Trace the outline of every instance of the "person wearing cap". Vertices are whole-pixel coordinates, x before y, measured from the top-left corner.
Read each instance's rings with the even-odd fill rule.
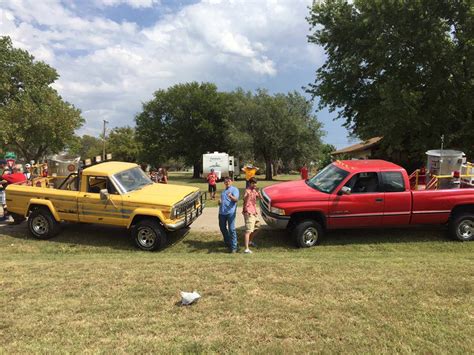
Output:
[[[229,176],[224,179],[225,190],[221,193],[218,203],[219,205],[219,214],[218,218],[219,222],[219,227],[224,239],[224,242],[231,253],[236,253],[238,248],[237,241],[237,234],[235,226],[235,220],[236,216],[237,204],[239,197],[239,191],[236,187],[232,186],[233,182]]]
[[[216,199],[215,198],[216,190],[216,183],[218,179],[217,175],[214,170],[215,169],[211,169],[209,174],[208,174],[206,179],[208,183],[208,191],[210,194],[212,200]]]
[[[247,164],[246,166],[241,169],[245,174],[246,183],[246,187],[247,189],[250,185],[250,184],[249,180],[256,175],[256,174],[259,169],[251,164]]]

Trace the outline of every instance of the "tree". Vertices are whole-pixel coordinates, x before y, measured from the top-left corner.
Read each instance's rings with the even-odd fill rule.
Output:
[[[113,159],[122,161],[131,162],[138,162],[141,149],[141,145],[136,136],[135,128],[128,127],[118,127],[113,129],[110,133],[106,141],[106,149],[107,153],[112,153]]]
[[[103,147],[103,143],[102,139],[92,136],[88,135],[84,135],[81,137],[75,137],[73,141],[70,142],[68,146],[70,153],[79,155],[83,159],[91,159],[96,156],[102,155]]]
[[[470,0],[444,1],[418,0],[414,1],[402,0],[356,0],[350,3],[342,0],[327,0],[323,2],[314,2],[308,20],[313,29],[308,41],[323,46],[327,56],[326,62],[317,70],[315,82],[309,86],[308,91],[314,96],[320,96],[320,107],[328,106],[332,111],[338,111],[338,117],[344,119],[344,124],[355,136],[366,139],[376,136],[383,136],[382,148],[388,155],[397,156],[401,162],[420,160],[426,150],[440,146],[440,136],[445,135],[445,146],[462,148],[466,153],[474,153],[474,143],[470,134],[474,128],[473,114],[474,100],[473,80],[474,64],[474,8]]]
[[[18,151],[20,156],[27,160],[38,160],[47,154],[56,153],[64,149],[74,136],[74,131],[82,125],[84,121],[80,115],[80,111],[76,109],[70,104],[64,101],[50,85],[56,80],[58,76],[55,70],[45,63],[34,61],[34,57],[26,51],[13,48],[10,38],[6,37],[0,37],[0,116],[2,120],[2,128],[0,132],[0,142]]]
[[[240,132],[244,138],[253,148],[255,158],[265,160],[265,171],[266,179],[271,180],[273,176],[272,165],[279,160],[288,161],[293,161],[300,164],[305,161],[312,160],[318,156],[322,134],[321,125],[312,113],[312,104],[298,93],[269,95],[265,90],[258,90],[255,95],[238,90],[235,94],[237,98],[233,107],[233,122],[235,132]]]
[[[165,90],[159,90],[154,93],[154,98],[143,105],[143,112],[136,116],[137,136],[145,148],[143,153],[144,160],[157,166],[169,158],[184,158],[186,163],[194,167],[194,178],[198,178],[200,173],[202,153],[215,150],[226,151],[229,146],[225,136],[224,122],[228,109],[226,94],[218,92],[215,84],[192,82],[173,86]]]
[[[330,164],[333,160],[331,154],[332,152],[336,151],[336,147],[330,144],[323,144],[321,147],[319,159],[317,169],[321,169]]]

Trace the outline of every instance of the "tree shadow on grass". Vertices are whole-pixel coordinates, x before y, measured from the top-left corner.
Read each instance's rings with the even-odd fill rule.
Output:
[[[208,254],[213,254],[218,253],[220,254],[229,252],[228,248],[224,244],[223,239],[217,239],[217,234],[215,240],[204,240],[199,238],[199,236],[192,236],[183,241],[183,243],[186,247],[188,252],[194,253],[199,252],[204,252]]]
[[[138,250],[135,246],[128,230],[124,228],[92,224],[70,223],[62,223],[60,233],[55,237],[45,240],[38,240],[28,234],[26,222],[19,225],[4,226],[0,229],[0,233],[14,238],[35,240],[46,243],[56,243],[74,246],[105,247],[120,250]]]
[[[224,245],[223,238],[220,232],[209,232],[204,238],[202,234],[190,234],[183,243],[190,252],[204,252],[209,254],[216,253],[228,253],[228,248]],[[272,230],[265,226],[256,235],[254,239],[255,243],[258,245],[257,249],[273,248],[296,249],[296,247],[288,237],[285,231],[280,231]],[[244,246],[244,235],[245,231],[244,227],[237,228],[239,248],[242,250]],[[209,241],[209,235],[213,235],[213,239]]]

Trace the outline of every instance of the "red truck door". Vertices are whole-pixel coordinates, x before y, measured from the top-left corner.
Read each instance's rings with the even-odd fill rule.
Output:
[[[336,194],[333,199],[329,202],[329,209],[328,224],[330,228],[346,228],[357,227],[378,226],[382,224],[382,220],[384,209],[384,193],[381,188],[380,179],[378,172],[363,172],[354,175],[343,185],[351,189],[351,194],[341,194],[341,188],[337,189]]]
[[[383,189],[385,192],[385,205],[382,225],[408,225],[410,222],[410,218],[412,206],[412,193],[409,186],[406,186],[404,178],[400,171],[381,172],[381,176],[383,183]]]

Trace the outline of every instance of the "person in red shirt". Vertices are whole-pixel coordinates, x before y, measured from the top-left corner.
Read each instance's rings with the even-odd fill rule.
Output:
[[[24,174],[19,172],[15,169],[14,168],[13,173],[8,174],[4,174],[1,178],[1,183],[7,185],[26,181],[26,178]]]
[[[22,173],[18,172],[16,168],[13,168],[13,172],[7,171],[0,177],[0,184],[2,187],[2,191],[7,186],[10,184],[22,182],[26,182],[26,176]],[[13,219],[9,215],[7,209],[6,201],[1,201],[2,206],[0,206],[3,211],[2,215],[0,218],[0,220],[4,220],[6,219],[11,222],[13,222]],[[4,196],[4,190],[2,195]]]
[[[301,177],[303,180],[307,180],[308,178],[308,169],[306,163],[305,163],[301,169],[300,171],[301,175]]]
[[[206,179],[208,183],[208,190],[211,196],[211,199],[214,200],[215,198],[216,189],[216,185],[218,178],[215,172],[214,173],[214,169],[211,169],[209,174],[208,174]]]

